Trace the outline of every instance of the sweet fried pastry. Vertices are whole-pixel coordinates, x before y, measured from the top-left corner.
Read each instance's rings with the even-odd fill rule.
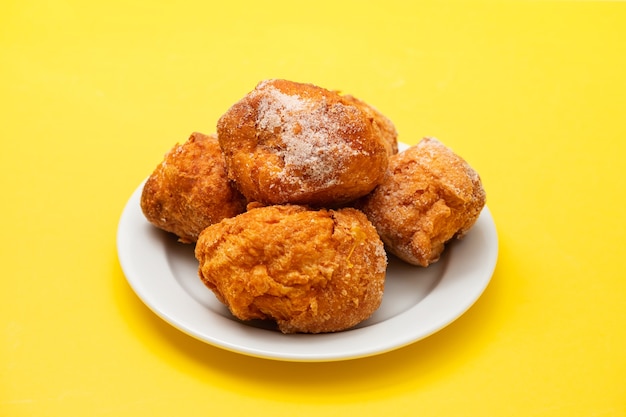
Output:
[[[365,110],[353,100],[317,86],[282,80],[267,80],[258,84],[256,88],[231,107],[219,120],[217,126],[218,137],[226,162],[229,176],[249,201],[258,201],[268,204],[302,204],[316,206],[334,206],[360,197],[370,192],[382,179],[388,164],[388,144],[370,110]]]
[[[227,178],[224,162],[216,135],[208,136],[197,132],[192,134],[184,144],[174,146],[165,156],[163,161],[157,166],[144,185],[140,201],[142,210],[147,220],[157,227],[177,235],[180,241],[186,243],[195,242],[201,231],[208,226],[225,218],[234,216],[244,211],[246,202],[242,195],[233,187]]]
[[[389,169],[383,183],[364,199],[360,206],[374,225],[389,251],[410,264],[426,266],[438,260],[447,242],[454,237],[460,238],[470,229],[477,219],[485,203],[486,196],[479,175],[460,157],[436,139],[425,138],[420,143],[390,158]]]
[[[283,333],[303,332],[308,333],[334,332],[349,328],[368,318],[381,305],[387,260],[383,245],[374,228],[363,213],[353,208],[334,210],[311,210],[303,206],[281,205],[253,208],[245,213],[210,226],[202,232],[196,244],[195,255],[199,262],[199,274],[201,279],[230,310],[240,320],[263,319],[274,320]]]

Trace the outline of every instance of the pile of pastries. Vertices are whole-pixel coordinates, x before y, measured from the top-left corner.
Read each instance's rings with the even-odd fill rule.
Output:
[[[219,118],[215,134],[193,133],[185,143],[174,145],[146,181],[141,196],[141,209],[150,224],[176,235],[180,242],[194,244],[200,279],[239,320],[273,320],[282,333],[319,333],[345,330],[369,318],[379,307],[384,293],[388,252],[413,265],[425,267],[437,261],[449,240],[462,237],[475,223],[486,201],[479,175],[463,159],[434,138],[423,138],[418,144],[398,153],[397,133],[393,123],[376,109],[355,97],[312,85],[277,79],[263,81]]]

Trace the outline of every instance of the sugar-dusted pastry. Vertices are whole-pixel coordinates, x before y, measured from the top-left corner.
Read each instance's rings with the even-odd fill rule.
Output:
[[[353,200],[370,192],[383,178],[388,162],[389,145],[372,113],[354,100],[317,86],[282,80],[267,80],[259,83],[256,88],[231,107],[219,120],[217,126],[218,137],[226,162],[229,176],[249,201],[258,201],[268,204],[303,204],[315,206],[334,206]]]
[[[461,238],[475,223],[485,203],[486,195],[477,172],[464,160],[436,139],[426,137],[416,145],[390,158],[389,168],[383,182],[357,206],[363,210],[374,225],[389,251],[407,262],[417,265],[426,266],[438,260],[447,242],[453,238]]]

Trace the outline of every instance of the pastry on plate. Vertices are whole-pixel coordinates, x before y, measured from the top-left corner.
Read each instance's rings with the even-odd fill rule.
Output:
[[[223,158],[216,135],[206,135],[195,131],[185,143],[176,145],[169,151],[144,184],[140,202],[142,211],[150,223],[159,228],[177,235],[180,241],[186,243],[193,243],[204,228],[225,218],[234,216],[245,211],[246,201],[228,179]]]
[[[478,173],[463,159],[435,138],[425,138],[417,144],[391,157],[387,173],[382,183],[358,204],[374,225],[389,251],[406,262],[416,265],[427,266],[438,260],[447,242],[454,238],[462,238],[477,220],[487,198]]]
[[[196,244],[195,255],[199,262],[199,275],[205,285],[213,291],[218,299],[228,307],[234,316],[242,320],[274,320],[283,333],[317,333],[341,331],[354,326],[371,316],[382,301],[387,262],[384,246],[374,228],[363,213],[353,208],[312,210],[300,205],[276,205],[253,208],[245,213],[210,226],[202,232]]]

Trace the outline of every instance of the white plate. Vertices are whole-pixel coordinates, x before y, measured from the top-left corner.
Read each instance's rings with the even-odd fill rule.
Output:
[[[140,208],[141,184],[132,195],[122,213],[118,227],[117,244],[119,261],[130,285],[142,301],[155,313],[171,325],[196,338],[227,350],[258,357],[290,361],[327,361],[351,359],[383,353],[412,343],[428,336],[441,329],[462,315],[481,295],[489,282],[496,264],[498,249],[497,233],[490,211],[485,206],[477,222],[463,240],[452,242],[439,262],[427,268],[412,266],[390,256],[383,300],[380,307],[371,318],[352,329],[342,332],[316,335],[300,334],[285,335],[268,327],[264,322],[242,322],[233,317],[227,309],[199,279],[192,245],[178,243],[173,236],[157,229],[147,222]]]

